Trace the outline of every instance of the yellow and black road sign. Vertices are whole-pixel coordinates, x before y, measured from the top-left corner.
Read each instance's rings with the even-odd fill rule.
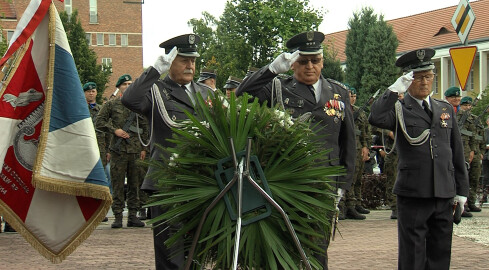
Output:
[[[449,48],[449,51],[458,80],[463,91],[465,90],[466,86],[475,57],[478,50],[476,46],[468,46],[464,47]]]
[[[471,29],[476,17],[474,12],[469,4],[468,0],[461,0],[451,20],[453,26],[462,43],[465,44],[469,33]]]

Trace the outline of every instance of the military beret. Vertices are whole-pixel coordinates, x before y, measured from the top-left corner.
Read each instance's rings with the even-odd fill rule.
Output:
[[[322,43],[325,37],[323,33],[316,31],[310,31],[308,32],[301,33],[289,39],[286,43],[286,45],[290,52],[294,52],[299,49],[300,54],[307,55],[317,54],[322,53]]]
[[[185,34],[170,39],[163,42],[158,47],[164,48],[167,55],[175,46],[178,51],[178,55],[185,56],[194,57],[198,57],[201,55],[196,51],[196,46],[200,41],[200,37],[195,34]]]
[[[461,96],[461,92],[460,88],[453,86],[449,88],[445,91],[445,94],[444,92],[445,97],[460,96]]]
[[[88,82],[83,85],[83,89],[84,91],[96,89],[97,87],[96,83],[94,82]]]
[[[357,94],[357,92],[355,88],[350,85],[346,83],[343,83],[349,91],[353,94]]]
[[[230,76],[229,75],[228,81],[227,79],[226,83],[223,88],[226,89],[234,88],[238,88],[238,87],[242,81],[242,80],[236,77]]]
[[[462,98],[460,104],[460,105],[465,104],[472,104],[473,99],[471,97],[467,96],[466,96]]]
[[[217,76],[216,71],[211,69],[204,69],[200,72],[200,76],[198,80],[196,81],[201,82],[211,78],[216,78]]]
[[[132,79],[130,75],[129,74],[125,74],[121,76],[120,76],[116,84],[116,87],[118,87],[123,83],[127,81],[131,81]]]
[[[403,72],[408,72],[413,71],[415,72],[429,70],[434,70],[434,65],[431,59],[435,54],[435,50],[428,48],[424,48],[422,49],[414,50],[406,53],[397,59],[395,65],[401,68]]]

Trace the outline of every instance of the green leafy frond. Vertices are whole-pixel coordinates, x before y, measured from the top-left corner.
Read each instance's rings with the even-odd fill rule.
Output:
[[[150,224],[164,222],[162,226],[175,225],[181,227],[165,244],[172,246],[178,239],[185,239],[185,248],[189,250],[196,230],[205,211],[221,190],[217,180],[228,183],[235,174],[230,141],[232,139],[237,153],[244,151],[250,137],[252,142],[251,151],[258,161],[251,170],[253,180],[265,189],[267,183],[271,196],[287,214],[306,254],[314,266],[320,266],[313,255],[321,251],[319,244],[326,235],[330,225],[327,216],[328,212],[333,210],[334,202],[330,183],[333,177],[344,174],[344,170],[337,166],[329,166],[329,149],[322,149],[321,138],[314,133],[310,122],[295,121],[285,112],[270,108],[246,95],[236,98],[233,94],[229,100],[219,94],[208,100],[198,97],[194,115],[187,112],[188,120],[182,121],[183,127],[174,130],[171,141],[175,146],[167,148],[157,146],[163,154],[157,159],[148,161],[146,165],[151,166],[153,173],[149,176],[158,181],[159,192],[153,195],[147,206],[161,206],[167,209],[164,214],[151,220]],[[243,220],[254,218],[259,219],[242,227],[239,248],[239,265],[248,268],[275,269],[279,266],[284,269],[300,269],[301,258],[281,214],[263,198],[263,203],[243,214]],[[236,184],[210,211],[203,223],[194,258],[201,264],[212,265],[217,269],[227,269],[231,268],[236,237],[236,221],[232,217],[237,213]],[[245,205],[253,203],[243,193]],[[223,170],[218,173],[217,164],[221,164]],[[263,175],[256,171],[259,166],[263,169]]]

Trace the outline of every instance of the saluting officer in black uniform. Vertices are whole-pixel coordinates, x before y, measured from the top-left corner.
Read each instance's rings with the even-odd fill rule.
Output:
[[[336,165],[341,165],[346,168],[347,174],[336,178],[339,197],[350,188],[353,178],[356,154],[355,137],[353,118],[348,91],[344,85],[333,80],[322,78],[321,71],[323,64],[323,55],[322,42],[324,38],[324,33],[311,31],[299,34],[287,41],[286,45],[290,52],[285,52],[280,55],[270,64],[265,66],[246,78],[240,85],[237,91],[237,95],[248,92],[263,102],[267,101],[271,104],[273,80],[278,74],[293,70],[295,75],[285,78],[278,78],[281,83],[282,101],[274,100],[274,103],[283,102],[286,109],[290,111],[293,117],[297,117],[306,113],[311,113],[313,125],[319,123],[323,128],[319,132],[324,138],[324,149],[333,149],[329,154],[330,162],[325,166]],[[325,252],[318,258],[327,270],[327,255],[326,250],[330,239],[326,239],[324,246]],[[274,93],[274,97],[278,96]]]
[[[469,190],[467,172],[464,159],[463,147],[453,107],[446,101],[430,98],[434,76],[434,65],[431,60],[436,51],[426,48],[409,52],[401,56],[396,62],[396,66],[402,68],[404,74],[378,99],[372,104],[369,121],[372,125],[389,130],[398,130],[396,145],[398,153],[398,172],[393,191],[397,196],[399,250],[398,269],[449,269],[450,261],[453,224],[453,206],[454,200],[464,206]],[[398,94],[408,91],[403,100],[398,101]]]
[[[200,93],[204,99],[212,92],[209,88],[193,81],[196,57],[200,56],[195,47],[200,42],[200,37],[194,34],[185,34],[168,40],[160,44],[160,47],[165,49],[165,54],[158,57],[153,67],[146,69],[140,77],[127,89],[122,98],[122,103],[131,110],[146,116],[150,125],[151,134],[150,147],[151,158],[156,159],[162,155],[155,144],[170,147],[175,146],[166,140],[172,137],[172,127],[177,127],[175,120],[187,119],[184,110],[194,114],[193,104],[196,99],[196,93]],[[171,228],[164,230],[166,226],[159,226],[157,222],[153,227],[156,268],[158,270],[167,270],[180,269],[184,264],[183,239],[180,246],[175,246],[170,250],[163,243],[169,238],[169,234],[175,232],[178,228]],[[141,189],[151,193],[157,191],[154,180],[146,176]],[[160,206],[151,207],[151,216],[156,217],[162,214],[164,210]],[[168,73],[163,80],[159,80],[160,75]],[[147,175],[151,175],[152,171],[150,166]]]

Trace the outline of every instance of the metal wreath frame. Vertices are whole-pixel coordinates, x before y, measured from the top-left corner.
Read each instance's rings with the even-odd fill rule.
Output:
[[[197,243],[200,236],[201,230],[206,218],[209,213],[215,206],[232,187],[236,182],[238,186],[238,210],[238,214],[236,226],[236,237],[233,256],[233,270],[237,269],[241,232],[242,212],[242,202],[243,178],[246,178],[253,187],[278,211],[280,212],[299,252],[307,270],[312,270],[310,263],[301,245],[296,233],[290,220],[285,212],[275,200],[258,185],[252,177],[249,170],[250,166],[251,148],[252,139],[248,138],[245,156],[238,162],[234,145],[234,141],[230,137],[230,143],[232,151],[232,156],[234,164],[235,173],[232,179],[221,191],[206,209],[202,216],[200,223],[194,235],[191,248],[189,252],[185,266],[185,270],[189,270],[192,264]]]

